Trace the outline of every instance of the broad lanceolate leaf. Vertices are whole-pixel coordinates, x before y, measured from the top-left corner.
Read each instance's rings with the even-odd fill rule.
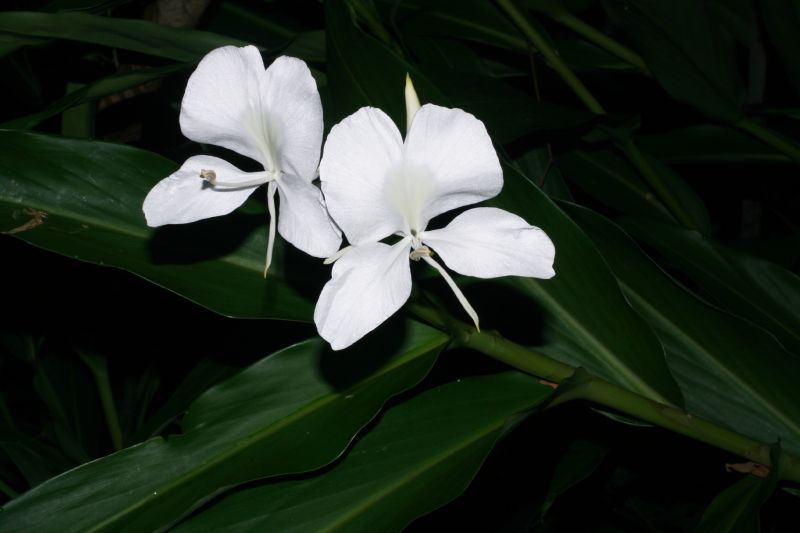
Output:
[[[180,61],[196,61],[212,49],[227,45],[243,46],[247,44],[237,39],[202,31],[172,28],[143,20],[119,19],[76,12],[42,13],[36,12],[0,12],[0,33],[8,36],[41,37],[74,40],[133,51]]]
[[[412,520],[429,512],[454,498],[464,490],[500,435],[515,415],[534,408],[548,398],[551,392],[531,378],[515,372],[464,379],[443,385],[419,395],[387,411],[380,420],[335,467],[320,474],[312,474],[299,479],[264,484],[235,492],[178,527],[177,531],[210,531],[222,528],[228,531],[346,531],[350,532],[399,531]]]
[[[697,282],[704,293],[708,294],[724,308],[765,328],[777,337],[787,349],[796,355],[800,355],[800,277],[782,267],[755,257],[729,249],[695,232],[671,226],[630,219],[624,219],[623,226],[658,251]]]
[[[800,360],[785,350],[769,333],[752,323],[703,303],[673,281],[651,261],[621,229],[606,219],[587,210],[572,205],[568,211],[593,240],[611,267],[630,302],[658,333],[667,351],[667,362],[685,397],[687,411],[728,427],[765,443],[782,442],[784,448],[792,453],[800,453],[800,394],[797,387],[797,377],[800,373]]]
[[[680,393],[666,366],[663,356],[663,349],[652,331],[628,306],[604,263],[580,229],[535,186],[511,167],[505,166],[505,191],[494,204],[524,217],[528,222],[544,229],[556,245],[556,277],[542,282],[525,278],[512,278],[515,285],[544,305],[548,312],[546,327],[552,332],[560,328],[573,345],[568,354],[559,354],[570,361],[584,366],[612,381],[654,399],[678,405],[682,404]],[[361,32],[336,9],[338,2],[328,1],[325,6],[328,25],[329,80],[337,110],[344,116],[362,106],[376,105],[388,111],[397,124],[405,124],[402,87],[390,79],[401,80],[408,69],[414,74],[413,67],[380,43]],[[414,78],[422,102],[432,101],[450,105],[450,99],[423,77],[420,86]]]
[[[0,514],[1,531],[151,531],[166,526],[224,487],[273,475],[309,471],[325,465],[341,453],[356,432],[370,420],[389,397],[416,384],[425,376],[447,339],[442,333],[409,321],[406,331],[399,332],[400,344],[385,335],[359,345],[356,350],[333,354],[320,339],[310,340],[275,353],[206,392],[193,403],[183,421],[183,435],[154,439],[76,468],[41,485],[11,502]]]
[[[673,98],[694,106],[711,117],[732,122],[739,118],[744,95],[742,83],[737,70],[735,44],[732,37],[713,22],[705,2],[694,0],[673,0],[667,3],[660,0],[604,0],[603,4],[611,19],[630,35],[649,68],[664,88]]]
[[[141,209],[146,194],[157,181],[173,172],[178,166],[155,154],[126,146],[68,139],[15,131],[0,131],[0,230],[40,247],[90,262],[119,267],[133,272],[220,313],[246,317],[267,317],[300,320],[310,319],[313,305],[297,291],[305,283],[301,276],[290,281],[282,274],[290,270],[274,264],[267,279],[262,277],[267,227],[267,214],[235,214],[190,225],[172,226],[154,231],[147,227]],[[298,257],[293,272],[310,260]]]
[[[546,341],[559,349],[549,351],[555,357],[585,368],[597,375],[650,398],[680,406],[682,402],[681,394],[666,366],[663,349],[652,330],[628,305],[607,266],[591,242],[576,224],[535,186],[513,168],[504,165],[505,183],[503,193],[491,203],[522,216],[531,223],[540,227],[549,235],[556,247],[555,278],[543,281],[527,278],[509,278],[509,283],[542,304],[547,312],[544,328]]]
[[[560,496],[579,483],[593,474],[602,463],[609,450],[607,447],[587,440],[575,439],[569,446],[556,465],[547,494],[541,508],[541,515],[544,516]]]

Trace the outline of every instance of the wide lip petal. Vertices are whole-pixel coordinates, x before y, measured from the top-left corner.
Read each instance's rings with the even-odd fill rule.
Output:
[[[328,213],[320,190],[312,184],[290,176],[277,180],[280,203],[278,217],[278,230],[282,237],[299,249],[315,257],[325,258],[330,256],[338,250],[342,240],[340,231],[333,222]]]
[[[188,80],[181,106],[180,119],[181,130],[186,137],[196,142],[221,146],[258,161],[271,171],[272,162],[269,148],[249,124],[259,124],[263,115],[261,97],[264,66],[260,53],[255,46],[236,47],[225,46],[211,51],[202,59]]]
[[[492,278],[512,275],[547,279],[554,276],[555,247],[546,233],[539,228],[528,224],[524,219],[512,213],[493,207],[480,207],[467,210],[453,219],[445,228],[423,232],[420,236],[421,241],[433,249],[449,268],[461,274],[481,278]]]
[[[501,191],[503,183],[503,173],[498,157],[484,124],[474,116],[460,109],[443,107],[432,104],[425,104],[416,112],[404,144],[405,164],[410,167],[424,169],[431,183],[432,191],[420,214],[422,230],[433,217],[456,208],[476,203],[496,196]]]
[[[208,218],[226,215],[242,205],[259,185],[234,188],[218,189],[201,179],[200,174],[201,170],[213,170],[220,180],[231,183],[252,181],[253,174],[242,171],[224,160],[211,156],[192,156],[174,173],[158,182],[149,192],[144,201],[142,208],[149,226],[156,227],[168,224],[180,224],[189,223]]]
[[[306,63],[299,59],[281,55],[261,75],[261,99],[270,138],[279,169],[285,173],[309,182],[315,179],[320,157],[323,133],[323,109],[316,83]]]
[[[376,241],[351,247],[334,265],[331,280],[325,285],[315,308],[314,318],[320,335],[329,342],[335,351],[346,348],[377,327],[398,310],[409,298],[412,284],[408,254],[410,247],[410,238],[405,238],[391,246]]]
[[[390,172],[403,162],[403,143],[401,134],[392,120],[380,109],[365,107],[341,121],[332,128],[326,140],[320,165],[320,178],[327,205],[331,215],[352,244],[358,244],[377,241],[404,229],[404,224],[401,217],[386,195],[386,183]]]

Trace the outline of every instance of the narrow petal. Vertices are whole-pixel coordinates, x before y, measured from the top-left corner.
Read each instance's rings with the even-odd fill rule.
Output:
[[[390,118],[379,109],[364,107],[333,127],[326,141],[320,166],[320,176],[327,205],[331,215],[352,244],[377,241],[402,229],[404,225],[400,216],[389,201],[386,191],[386,185],[391,173],[401,165],[403,148],[400,132]]]
[[[325,258],[330,256],[337,251],[341,243],[341,233],[335,225],[329,216],[320,190],[311,183],[287,175],[278,181],[278,188],[280,199],[278,230],[282,237],[299,249],[315,257]]]
[[[261,105],[261,79],[264,74],[264,66],[258,49],[253,46],[242,47],[226,46],[214,50],[205,56],[189,79],[181,106],[180,121],[181,129],[185,136],[197,142],[222,146],[259,161],[269,170],[275,169],[265,160],[272,156],[264,153],[266,148],[257,129],[262,114]]]
[[[483,123],[472,115],[459,109],[451,109],[427,104],[422,106],[415,115],[406,139],[406,163],[411,167],[421,169],[431,181],[434,193],[423,210],[423,225],[435,216],[455,208],[479,202],[497,195],[502,187],[502,170],[495,150]]]
[[[544,231],[529,224],[519,216],[497,208],[483,207],[468,210],[456,217],[449,225],[442,229],[422,232],[421,240],[438,254],[449,268],[461,274],[482,278],[490,278],[511,275],[548,279],[554,276],[553,264],[555,255],[554,245]]]
[[[320,335],[329,342],[334,350],[346,348],[374,329],[400,308],[407,300],[411,291],[411,279],[408,255],[410,250],[409,239],[404,239],[392,246],[376,242],[353,247],[334,264],[332,278],[324,287],[316,306],[314,318]]]
[[[264,102],[265,118],[272,145],[278,160],[278,168],[284,172],[311,182],[315,177],[320,157],[323,132],[323,111],[317,86],[306,63],[299,59],[283,56],[276,59],[262,74],[262,98]]]
[[[178,171],[157,183],[144,199],[143,209],[148,225],[154,227],[170,224],[183,224],[230,213],[246,201],[259,184],[237,188],[216,188],[199,176],[202,170],[212,170],[219,180],[230,184],[237,183],[253,183],[253,176],[263,173],[252,174],[244,172],[223,160],[212,156],[195,156],[188,159]]]

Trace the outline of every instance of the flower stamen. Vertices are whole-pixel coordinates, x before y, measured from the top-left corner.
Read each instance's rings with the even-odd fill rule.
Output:
[[[422,255],[421,258],[427,263],[436,269],[440,273],[456,296],[459,302],[470,317],[472,319],[477,330],[480,331],[479,318],[476,312],[446,270],[428,255]],[[423,246],[422,248],[427,248]]]
[[[268,188],[267,196],[268,204],[268,210],[270,218],[268,232],[268,241],[266,255],[265,266],[263,274],[265,279],[271,263],[275,238],[275,231],[277,225],[275,203],[274,197],[277,189],[277,183],[274,181],[270,181]]]
[[[428,257],[432,257],[435,253],[426,246],[422,245],[412,250],[410,254],[410,260],[418,261],[423,258]]]
[[[234,182],[218,181],[215,170],[202,169],[199,174],[200,178],[209,183],[212,187],[226,189],[236,189],[256,186],[272,182],[280,176],[281,172],[272,170],[270,171],[257,172],[250,174],[258,177],[252,180],[241,182]]]

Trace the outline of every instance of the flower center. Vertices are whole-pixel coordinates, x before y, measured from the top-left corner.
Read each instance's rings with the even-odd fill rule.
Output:
[[[390,203],[401,217],[404,225],[404,232],[408,235],[414,236],[424,230],[428,221],[423,217],[423,213],[430,200],[434,195],[433,181],[427,169],[421,166],[414,166],[402,163],[389,171],[386,188],[386,193]]]

